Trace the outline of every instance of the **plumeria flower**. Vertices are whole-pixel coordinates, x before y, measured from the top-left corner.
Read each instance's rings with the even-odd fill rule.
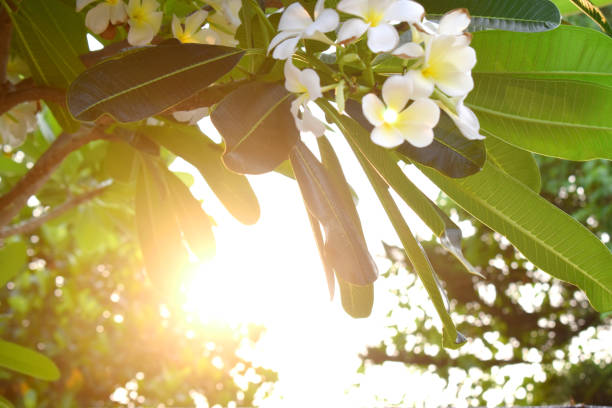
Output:
[[[94,33],[99,34],[103,33],[108,28],[109,22],[114,25],[124,23],[127,19],[126,7],[123,0],[104,0],[88,11],[85,21],[86,27]],[[77,12],[81,11],[82,9],[97,0],[77,0],[76,7]]]
[[[28,102],[17,105],[8,112],[0,116],[0,139],[1,143],[11,146],[13,149],[18,147],[24,143],[28,133],[34,131],[36,128],[36,116],[35,116],[37,109],[36,103],[31,102]]]
[[[320,79],[317,73],[311,69],[307,69],[301,70],[294,66],[290,58],[284,65],[285,87],[290,92],[300,94],[292,103],[290,109],[294,119],[297,129],[303,132],[311,132],[316,136],[323,136],[325,129],[325,124],[313,115],[307,105],[308,101],[313,101],[322,96],[322,92],[320,84]]]
[[[278,28],[280,32],[273,38],[269,46],[268,53],[274,48],[273,57],[277,59],[288,59],[294,52],[300,39],[313,39],[330,44],[334,44],[324,33],[335,30],[339,23],[339,16],[335,10],[324,8],[324,0],[318,0],[315,6],[314,15],[314,21],[308,13],[300,3],[294,3],[287,7],[280,19]]]
[[[421,21],[424,15],[424,8],[419,4],[410,0],[342,0],[337,6],[338,10],[361,17],[350,19],[343,23],[338,33],[337,42],[344,43],[358,39],[367,31],[367,44],[372,52],[388,52],[394,49],[399,41],[398,33],[391,23],[396,22],[405,22],[413,24]]]
[[[236,29],[241,25],[239,14],[242,4],[242,0],[219,0],[205,2],[212,6],[216,12],[208,17],[210,28],[204,29],[206,36],[206,43],[210,44],[230,46],[235,46],[239,43],[235,38]]]
[[[373,142],[384,147],[395,147],[406,141],[417,147],[424,147],[429,145],[434,139],[433,129],[438,122],[440,113],[438,105],[429,99],[418,99],[406,106],[412,93],[412,82],[405,76],[395,75],[386,80],[382,88],[382,101],[373,93],[365,95],[362,100],[362,109],[366,118],[374,127],[371,134],[371,138]]]
[[[208,43],[206,35],[206,31],[202,30],[202,26],[209,13],[203,10],[198,10],[184,19],[184,22],[175,15],[174,15],[171,23],[173,36],[182,43]]]
[[[439,104],[442,109],[451,117],[457,127],[466,138],[472,140],[481,140],[486,138],[480,134],[480,127],[478,118],[473,111],[464,104],[465,97],[460,97],[456,102],[455,109],[456,113],[452,111],[442,104]]]
[[[127,7],[128,21],[130,28],[127,40],[132,45],[144,45],[149,44],[160,29],[163,15],[162,11],[157,11],[159,7],[159,3],[155,0],[130,0]]]

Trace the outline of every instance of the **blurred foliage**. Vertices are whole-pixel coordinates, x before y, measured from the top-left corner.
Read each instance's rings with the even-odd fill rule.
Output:
[[[591,308],[581,291],[538,270],[509,244],[506,239],[469,216],[446,197],[441,197],[439,201],[463,226],[472,225],[475,233],[465,239],[463,247],[466,257],[486,277],[485,281],[474,276],[469,279],[456,259],[442,250],[435,242],[427,242],[424,246],[450,300],[451,314],[460,331],[471,339],[470,343],[457,351],[439,348],[437,335],[439,323],[429,317],[434,315],[421,284],[417,280],[401,249],[389,246],[386,252],[395,265],[383,276],[393,284],[397,305],[387,314],[390,333],[377,347],[370,347],[363,356],[363,370],[372,365],[400,362],[438,375],[446,381],[446,392],[456,390],[456,397],[474,405],[493,404],[524,405],[559,404],[573,402],[597,405],[609,404],[612,398],[612,352],[609,347],[611,317],[600,314]],[[612,195],[612,171],[607,161],[571,162],[545,157],[537,157],[542,175],[543,185],[541,195],[583,223],[610,246],[609,233],[612,229],[611,205],[608,198]],[[503,390],[504,394],[495,394],[496,390]]]
[[[211,406],[215,404],[226,406],[233,400],[240,405],[252,405],[258,390],[260,396],[276,377],[275,373],[245,361],[235,354],[240,347],[254,347],[264,329],[254,326],[231,327],[221,324],[201,323],[198,316],[182,311],[181,296],[161,293],[146,279],[136,237],[133,209],[134,177],[124,176],[121,181],[116,181],[101,195],[46,223],[34,233],[8,238],[5,243],[20,242],[27,244],[27,260],[17,275],[0,289],[0,338],[38,351],[51,358],[61,370],[60,381],[46,382],[0,368],[0,394],[20,408],[111,406],[110,395],[120,406],[193,406],[191,395],[194,391],[204,395]],[[71,154],[34,198],[30,199],[16,221],[28,219],[48,206],[56,206],[68,198],[102,182],[118,169],[125,168],[124,158],[112,155],[111,142],[101,141],[92,143]],[[45,134],[38,129],[18,151],[3,150],[2,156],[19,165],[0,169],[0,194],[8,190],[24,172],[58,134],[48,128]],[[162,151],[165,162],[170,163],[174,156]]]

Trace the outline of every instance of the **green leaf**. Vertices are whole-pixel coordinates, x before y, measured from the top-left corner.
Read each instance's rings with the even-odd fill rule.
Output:
[[[226,145],[226,150],[223,157],[224,162],[229,169],[242,174],[258,174],[272,171],[288,158],[291,149],[299,139],[299,134],[290,111],[292,94],[286,91],[282,84],[254,82],[242,86],[225,97],[211,115],[211,120],[225,141]]]
[[[575,220],[534,192],[522,183],[511,177],[488,162],[483,171],[464,179],[450,179],[422,166],[422,171],[459,205],[482,222],[503,235],[536,266],[558,278],[576,285],[585,291],[591,303],[596,310],[604,312],[612,309],[612,276],[610,269],[612,262],[612,254],[600,240]]]
[[[4,155],[0,155],[0,175],[7,178],[12,177],[18,177],[24,175],[28,170],[25,163],[18,163],[8,157]]]
[[[27,260],[27,255],[26,251],[27,247],[25,243],[21,241],[15,241],[11,242],[6,242],[3,247],[0,247],[0,287],[2,287],[11,279],[20,272]]]
[[[351,216],[350,212],[324,167],[300,140],[291,151],[290,158],[305,204],[310,212],[324,227],[326,240],[324,260],[329,263],[339,277],[350,283],[365,286],[376,280],[377,276],[377,268],[360,233],[360,229]]]
[[[578,10],[571,0],[551,0],[559,9],[562,14],[569,14],[578,12]],[[592,0],[593,4],[600,7],[612,4],[612,0]]]
[[[373,284],[362,286],[352,284],[338,277],[338,284],[341,297],[341,301],[343,308],[348,314],[354,318],[367,318],[371,313],[374,300],[374,293]]]
[[[417,148],[406,142],[395,149],[401,156],[434,168],[451,177],[464,177],[478,172],[482,167],[486,159],[486,152],[483,142],[479,140],[470,140],[465,138],[449,116],[441,111],[440,120],[434,131],[434,140],[429,146],[422,148]],[[350,99],[346,104],[346,112],[369,132],[373,127],[364,116],[360,104]]]
[[[194,198],[185,184],[174,174],[166,170],[164,173],[170,195],[176,209],[174,209],[183,237],[192,251],[201,261],[210,259],[214,257],[216,245],[212,229],[213,224],[212,220],[209,216],[202,208],[201,204]]]
[[[309,220],[317,248],[324,270],[330,296],[330,300],[333,300],[335,289],[335,276],[334,271],[329,262],[325,258],[325,245],[321,231],[321,226],[317,218],[316,218],[307,210]]]
[[[173,43],[143,49],[136,52],[129,52],[119,57],[107,60],[83,72],[70,86],[67,99],[70,111],[78,120],[91,121],[106,113],[121,122],[128,122],[141,120],[156,114],[204,89],[230,71],[238,63],[244,51],[228,47],[200,44],[179,44]]]
[[[604,15],[599,8],[598,8],[589,0],[571,0],[573,4],[596,23],[600,28],[604,32],[609,36],[612,36],[612,28]]]
[[[188,252],[182,243],[181,230],[179,226],[171,193],[168,188],[163,173],[167,169],[161,169],[155,162],[143,155],[139,155],[141,162],[140,172],[137,180],[135,201],[136,223],[139,241],[148,275],[153,283],[159,288],[171,292],[176,289],[181,280],[181,276],[188,261]]]
[[[14,407],[11,402],[4,398],[5,397],[0,396],[0,408],[14,408]]]
[[[612,159],[612,114],[612,87],[564,80],[522,79],[485,74],[474,74],[476,87],[470,94],[466,103],[477,114],[483,131],[517,147],[537,153],[572,160],[588,160],[598,158]]]
[[[86,29],[80,16],[70,7],[61,1],[57,0],[25,0],[19,4],[17,12],[10,11],[10,7],[3,1],[5,8],[9,13],[13,24],[14,36],[21,54],[29,65],[35,83],[63,89],[67,89],[69,85],[85,68],[78,56],[87,51],[86,34]],[[75,131],[79,126],[62,105],[55,103],[48,104],[61,126],[67,131]]]
[[[225,207],[238,221],[248,225],[254,224],[259,218],[260,210],[257,198],[245,176],[237,174],[227,169],[221,160],[222,148],[211,141],[196,127],[176,124],[169,126],[152,126],[140,128],[148,137],[195,166],[206,181],[209,186]]]
[[[385,183],[366,160],[360,152],[356,151],[359,160],[390,220],[402,243],[408,257],[415,271],[421,280],[429,295],[440,317],[444,327],[443,334],[443,342],[444,347],[455,349],[466,341],[465,337],[457,331],[442,297],[435,273],[428,258],[420,244],[413,235],[392,198]]]
[[[564,79],[612,86],[612,39],[601,33],[587,28],[563,25],[552,31],[534,34],[493,31],[474,33],[471,45],[477,53],[478,61],[473,70],[476,87],[479,87],[479,74],[493,75],[497,78],[521,78],[559,80]]]
[[[530,188],[534,192],[539,193],[541,188],[541,179],[539,169],[534,157],[531,153],[508,144],[494,137],[489,136],[485,141],[488,155],[491,162],[506,173]]]
[[[0,366],[32,377],[47,381],[54,381],[60,378],[60,372],[56,365],[47,357],[37,352],[13,343],[0,340]]]
[[[129,144],[121,142],[109,142],[107,150],[106,156],[103,162],[103,168],[106,174],[115,180],[128,183],[136,179],[139,162],[138,162],[135,149],[130,146]]]
[[[556,28],[561,22],[560,12],[552,2],[547,0],[496,0],[492,1],[474,0],[424,0],[419,2],[424,6],[429,18],[434,20],[438,19],[445,13],[453,9],[464,8],[468,9],[472,19],[469,27],[469,31],[475,31],[493,29],[524,32],[533,32],[550,30]]]

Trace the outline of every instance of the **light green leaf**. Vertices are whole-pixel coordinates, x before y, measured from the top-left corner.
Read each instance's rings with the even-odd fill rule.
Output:
[[[3,397],[1,395],[0,398],[0,408],[14,408],[13,404],[9,401]]]
[[[471,17],[470,31],[493,29],[526,32],[532,32],[550,30],[560,25],[560,12],[553,3],[547,0],[496,0],[492,1],[472,0],[421,0],[420,2],[424,7],[429,18],[438,19],[446,12],[454,9],[465,8],[469,10]]]
[[[13,242],[6,242],[5,246],[0,248],[0,287],[2,287],[21,270],[27,260],[26,245],[23,241],[15,241]]]
[[[476,87],[469,96],[466,104],[476,112],[483,131],[520,148],[541,154],[572,160],[588,160],[598,158],[612,159],[612,114],[612,87],[572,81],[556,80],[555,81],[501,77],[487,74],[479,74],[475,76]]]
[[[338,277],[338,284],[340,292],[343,309],[351,316],[355,318],[364,318],[369,316],[373,307],[374,297],[373,283],[365,286],[355,285],[345,281]]]
[[[506,173],[527,186],[534,192],[539,193],[541,188],[541,179],[539,169],[535,160],[531,153],[508,144],[494,137],[486,137],[485,142],[487,150],[487,157],[492,161],[490,162],[498,167]]]
[[[473,74],[488,74],[500,78],[523,78],[557,80],[564,79],[612,86],[612,40],[602,33],[587,28],[571,26],[562,26],[552,31],[540,33],[516,33],[493,31],[474,33],[471,45],[477,53],[478,61],[473,70]],[[479,75],[475,75],[475,85],[478,86]]]
[[[535,265],[553,276],[576,285],[584,291],[595,309],[602,312],[612,309],[612,254],[600,240],[575,220],[534,192],[522,183],[511,177],[490,163],[486,163],[485,168],[475,175],[462,179],[450,179],[420,165],[421,170],[451,198],[467,211],[482,222],[503,235]]]
[[[17,372],[36,378],[47,381],[54,381],[60,378],[60,372],[56,365],[47,357],[37,352],[13,343],[0,340],[0,366],[4,367]]]

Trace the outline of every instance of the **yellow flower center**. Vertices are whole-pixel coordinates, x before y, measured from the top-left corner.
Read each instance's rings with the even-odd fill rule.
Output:
[[[119,0],[106,0],[107,3],[111,5],[115,5],[117,4]]]
[[[365,19],[370,25],[374,27],[378,25],[381,21],[383,18],[384,14],[378,10],[374,9],[369,9]]]
[[[398,114],[395,110],[388,108],[384,111],[383,116],[383,118],[386,124],[392,124],[396,122],[398,118]]]
[[[147,17],[148,17],[144,10],[141,8],[136,8],[133,12],[131,16],[132,21],[133,19],[136,23],[141,24],[146,23],[148,19]]]
[[[193,43],[197,42],[193,39],[191,35],[184,32],[181,33],[177,35],[177,39],[182,43]]]

